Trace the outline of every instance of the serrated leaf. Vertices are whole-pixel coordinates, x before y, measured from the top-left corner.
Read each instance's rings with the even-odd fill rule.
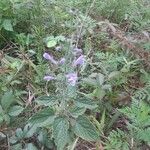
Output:
[[[99,139],[99,134],[96,128],[87,118],[88,117],[83,116],[79,116],[76,121],[76,123],[74,127],[74,133],[78,136],[85,140],[90,141],[95,141]]]
[[[3,22],[3,28],[8,31],[13,31],[13,27],[10,19],[5,19]]]
[[[54,120],[55,116],[55,114],[53,110],[54,109],[48,108],[44,108],[44,109],[40,111],[30,118],[32,119],[29,120],[29,124],[30,123],[33,125],[40,127],[52,124]]]
[[[84,108],[93,109],[97,107],[97,104],[93,101],[87,98],[78,98],[74,101],[75,103],[75,105],[81,108]]]
[[[86,110],[86,108],[83,108],[77,107],[76,106],[70,109],[70,114],[71,112],[72,117],[76,118],[80,115],[84,114],[84,113]]]
[[[57,103],[57,101],[56,97],[50,96],[42,96],[38,98],[37,97],[36,101],[39,105],[50,106],[52,106]]]
[[[66,145],[68,141],[68,134],[69,124],[68,120],[64,117],[59,117],[57,118],[56,118],[53,124],[53,133],[55,141],[55,143],[57,146],[57,150],[63,150]]]
[[[56,46],[57,42],[54,38],[53,40],[49,40],[47,43],[47,47],[50,48]]]
[[[9,115],[12,116],[17,116],[22,112],[24,108],[21,106],[14,106],[10,108],[8,112]]]
[[[6,92],[3,96],[1,100],[1,104],[3,109],[6,110],[7,110],[14,101],[14,96],[11,90],[10,92]]]

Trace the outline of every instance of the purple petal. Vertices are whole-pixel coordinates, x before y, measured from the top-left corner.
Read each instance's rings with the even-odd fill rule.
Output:
[[[50,60],[52,59],[52,55],[51,57],[48,53],[44,53],[43,56],[45,59]]]
[[[57,64],[57,61],[53,59],[53,56],[49,55],[51,54],[45,53],[43,55],[44,58],[50,61],[54,64]]]
[[[73,61],[73,67],[75,67],[75,66],[84,64],[85,59],[84,56],[85,55],[81,55],[80,57]]]
[[[53,80],[56,79],[52,76],[46,75],[46,77],[45,75],[43,79],[47,81]]]
[[[75,86],[78,78],[77,75],[77,73],[70,73],[66,75],[66,77],[68,81],[68,82],[71,86]]]
[[[59,62],[59,64],[64,64],[66,60],[64,59],[66,58],[61,58]]]

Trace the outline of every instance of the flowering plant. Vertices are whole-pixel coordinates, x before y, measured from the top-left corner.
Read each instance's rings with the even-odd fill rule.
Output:
[[[70,147],[74,142],[76,140],[80,137],[85,140],[90,141],[94,141],[99,139],[99,133],[97,129],[91,121],[86,117],[85,113],[87,109],[93,109],[97,107],[97,104],[93,101],[85,97],[81,96],[77,94],[78,88],[80,84],[80,77],[79,79],[81,67],[85,65],[85,57],[83,54],[82,49],[76,48],[69,48],[69,52],[66,52],[65,56],[57,60],[50,54],[46,52],[43,55],[44,59],[46,59],[56,70],[53,72],[46,74],[43,79],[46,81],[46,95],[37,98],[36,101],[40,107],[42,105],[42,109],[36,114],[30,118],[29,123],[36,128],[41,127],[48,127],[52,132],[52,137],[53,137],[58,150],[63,150],[66,146]],[[49,94],[47,86],[52,83],[53,81],[56,86],[55,94]]]

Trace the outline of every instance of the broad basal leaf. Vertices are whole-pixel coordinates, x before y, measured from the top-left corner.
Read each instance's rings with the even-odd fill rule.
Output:
[[[50,106],[52,106],[57,103],[57,101],[56,97],[50,96],[42,96],[38,98],[37,97],[36,101],[39,105]]]
[[[68,134],[69,124],[68,120],[64,117],[59,117],[57,118],[56,118],[53,124],[53,133],[55,141],[56,147],[57,145],[57,150],[63,150],[66,145],[68,141]]]
[[[77,98],[75,101],[75,105],[81,108],[84,108],[93,109],[97,107],[97,104],[93,101],[87,98]]]
[[[22,112],[24,108],[23,107],[18,105],[19,106],[15,105],[17,106],[13,106],[9,109],[8,114],[11,116],[17,116]]]
[[[95,141],[99,139],[99,134],[95,126],[84,116],[79,116],[76,121],[76,123],[74,127],[74,133],[78,136],[85,140],[90,141]]]
[[[30,118],[32,119],[29,120],[29,124],[30,123],[33,125],[35,125],[39,127],[49,125],[53,123],[55,116],[53,109],[49,108],[44,108],[44,109],[40,111]]]

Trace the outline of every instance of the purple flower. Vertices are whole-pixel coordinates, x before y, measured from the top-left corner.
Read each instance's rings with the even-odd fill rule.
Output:
[[[54,80],[55,78],[53,76],[47,75],[46,76],[45,75],[43,79],[47,81]]]
[[[66,77],[68,81],[68,82],[71,86],[75,86],[76,83],[78,78],[77,75],[77,73],[70,73],[66,75]]]
[[[77,59],[73,61],[73,67],[76,67],[78,65],[82,65],[83,64],[85,60],[84,55],[81,55],[81,56],[77,58]]]
[[[43,55],[44,58],[50,61],[54,64],[55,64],[59,63],[55,60],[54,60],[53,56],[49,55],[51,54],[45,53]]]
[[[66,58],[61,58],[59,62],[59,64],[64,64],[66,60],[64,59]]]

